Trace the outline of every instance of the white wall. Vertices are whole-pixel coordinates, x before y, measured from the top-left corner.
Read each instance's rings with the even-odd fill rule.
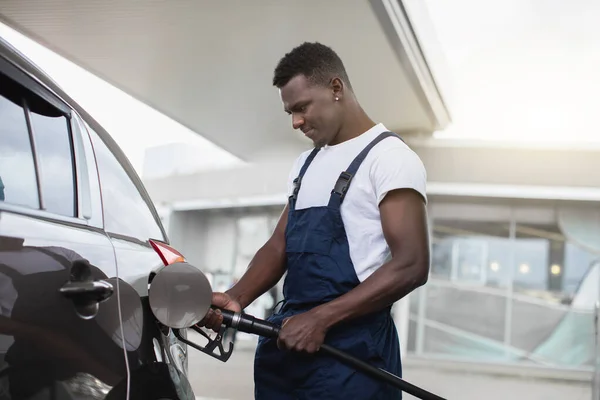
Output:
[[[201,213],[187,212],[172,212],[169,216],[169,221],[167,233],[169,237],[172,246],[182,253],[190,263],[204,271],[206,267],[204,260],[204,256],[207,238],[205,229],[201,229],[205,224],[205,218]]]
[[[265,243],[272,231],[281,212],[281,206],[271,208],[263,208],[251,211],[231,209],[196,211],[175,211],[171,214],[169,224],[169,235],[173,246],[183,253],[191,263],[206,271],[215,272],[233,273],[238,278],[242,275],[251,259],[259,248]]]
[[[411,144],[425,165],[429,184],[446,185],[476,185],[512,187],[565,187],[583,190],[600,187],[600,174],[592,172],[600,170],[600,149],[515,148],[490,146],[480,144],[462,145],[458,142],[431,141]],[[159,204],[175,204],[185,202],[239,202],[241,198],[260,198],[278,196],[284,201],[290,169],[294,160],[290,154],[289,158],[270,159],[265,157],[264,162],[243,166],[188,175],[180,175],[162,179],[145,179],[146,187],[154,201]]]

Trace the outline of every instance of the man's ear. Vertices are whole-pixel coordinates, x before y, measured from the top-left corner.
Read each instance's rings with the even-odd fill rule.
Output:
[[[330,87],[332,91],[332,93],[335,99],[336,98],[341,99],[343,96],[345,87],[343,82],[340,78],[336,77],[331,80]]]

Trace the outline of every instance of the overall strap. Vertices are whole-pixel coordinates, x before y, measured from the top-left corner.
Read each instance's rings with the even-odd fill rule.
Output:
[[[320,148],[314,148],[305,161],[303,165],[300,170],[298,177],[293,181],[294,187],[292,194],[289,197],[289,209],[291,210],[295,209],[295,205],[298,193],[300,189],[302,179],[306,171],[318,152],[319,152]]]
[[[389,137],[395,137],[401,140],[403,138],[392,132],[387,131],[380,134],[363,149],[356,157],[345,171],[341,173],[331,193],[331,194],[328,206],[339,208],[344,199],[353,178],[362,163],[372,148],[382,140]]]

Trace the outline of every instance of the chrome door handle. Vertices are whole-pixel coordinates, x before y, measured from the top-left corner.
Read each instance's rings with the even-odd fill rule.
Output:
[[[96,281],[80,282],[74,282],[70,281],[60,288],[59,290],[64,296],[73,300],[82,302],[90,301],[101,302],[109,298],[113,294],[114,290],[112,283],[102,280],[94,280]]]
[[[100,303],[108,299],[114,292],[113,284],[101,279],[93,279],[91,269],[88,262],[84,260],[78,260],[72,263],[69,280],[63,286],[59,288],[59,292],[68,299],[72,301],[76,312],[82,319],[90,319],[95,317],[98,312]]]

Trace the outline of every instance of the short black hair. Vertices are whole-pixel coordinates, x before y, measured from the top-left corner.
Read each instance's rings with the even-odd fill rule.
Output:
[[[274,71],[273,81],[273,85],[280,88],[286,85],[290,80],[299,75],[303,75],[312,83],[317,85],[326,86],[330,83],[331,79],[337,76],[342,79],[347,87],[352,90],[348,76],[342,61],[335,51],[329,47],[317,42],[312,43],[305,42],[293,49],[282,58],[280,60]]]

